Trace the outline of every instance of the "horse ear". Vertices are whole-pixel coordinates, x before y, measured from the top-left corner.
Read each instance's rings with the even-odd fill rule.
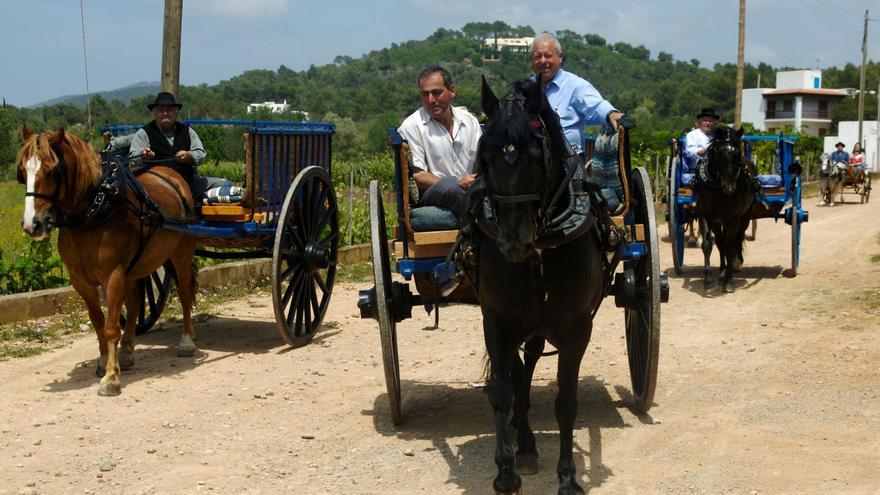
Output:
[[[65,130],[64,126],[59,126],[57,131],[51,135],[50,140],[51,144],[56,146],[64,142],[65,134]]]
[[[32,132],[25,122],[22,124],[21,135],[23,140],[26,140],[34,134]]]
[[[497,110],[498,109],[499,101],[492,91],[487,82],[485,76],[481,76],[481,80],[482,82],[481,87],[482,107],[485,114],[491,119]]]

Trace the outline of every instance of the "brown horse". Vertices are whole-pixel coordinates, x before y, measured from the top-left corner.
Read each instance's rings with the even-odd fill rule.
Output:
[[[104,396],[120,395],[120,369],[133,367],[136,318],[145,297],[136,281],[151,274],[170,259],[173,264],[183,311],[184,332],[178,346],[178,356],[192,356],[195,350],[191,313],[196,288],[193,261],[195,237],[162,229],[160,224],[143,222],[144,205],[130,187],[121,192],[117,206],[97,222],[84,221],[101,189],[102,158],[83,140],[61,129],[51,133],[33,134],[25,125],[22,129],[23,144],[17,156],[18,180],[26,186],[25,203],[22,228],[32,238],[45,239],[53,226],[59,226],[58,251],[69,272],[71,284],[84,301],[99,342],[100,357],[97,374],[102,377],[98,394]],[[138,181],[167,218],[182,220],[194,209],[187,183],[171,168],[158,166],[139,176]],[[128,316],[125,331],[121,334],[120,317],[123,302]],[[106,319],[102,309],[98,286],[105,291],[107,309]]]

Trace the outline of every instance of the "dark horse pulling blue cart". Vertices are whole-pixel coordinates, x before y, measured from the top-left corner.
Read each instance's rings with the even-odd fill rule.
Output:
[[[359,293],[360,316],[378,320],[392,422],[399,425],[403,419],[396,324],[410,317],[413,305],[437,306],[438,302],[479,302],[484,316],[483,325],[491,367],[487,388],[495,414],[497,436],[496,461],[500,472],[494,483],[496,493],[515,493],[521,485],[517,472],[535,472],[537,465],[535,439],[527,420],[531,375],[547,341],[559,350],[559,394],[555,409],[560,428],[559,493],[582,493],[575,480],[572,444],[578,370],[591,333],[593,317],[605,295],[613,294],[616,306],[625,308],[626,336],[635,411],[646,412],[651,408],[656,385],[660,326],[660,304],[668,299],[668,286],[660,271],[653,198],[647,171],[630,167],[628,123],[618,128],[615,166],[624,192],[615,216],[606,215],[596,188],[591,189],[581,167],[568,168],[559,122],[537,85],[521,82],[499,102],[483,82],[483,107],[490,120],[482,137],[476,169],[481,178],[469,193],[471,217],[461,236],[454,218],[444,228],[428,220],[410,202],[408,145],[393,133],[398,221],[392,247],[398,271],[407,280],[414,280],[418,293],[413,295],[408,283],[392,282],[383,202],[377,180],[370,184],[370,206],[375,287]],[[511,406],[519,447],[514,457],[507,429]],[[421,231],[413,226],[428,224],[435,230]],[[571,220],[571,231],[559,226]]]
[[[288,344],[297,347],[308,344],[318,329],[328,307],[335,278],[339,236],[337,202],[331,179],[331,140],[336,125],[327,123],[267,122],[228,120],[191,120],[184,123],[197,127],[206,126],[239,127],[243,129],[245,154],[245,184],[241,201],[230,204],[197,205],[198,221],[191,223],[165,223],[162,227],[198,237],[200,247],[196,253],[201,256],[224,259],[271,258],[272,290],[277,330]],[[142,281],[145,304],[138,316],[137,333],[146,332],[156,323],[164,307],[172,279],[169,269],[161,269]],[[101,129],[113,152],[114,143],[120,143],[118,153],[127,154],[127,145],[122,137],[135,131],[139,125],[107,125]]]
[[[803,208],[801,166],[793,158],[793,149],[796,136],[741,136],[742,158],[751,163],[753,145],[762,142],[776,143],[774,161],[770,174],[755,176],[761,188],[754,196],[753,206],[746,213],[746,220],[752,221],[752,237],[755,238],[756,220],[763,218],[782,220],[791,227],[791,277],[796,275],[799,263],[802,224],[808,221],[810,215]],[[684,137],[670,140],[670,157],[667,178],[667,211],[666,216],[672,248],[674,272],[681,275],[685,251],[685,228],[691,221],[700,220],[700,215],[694,205],[700,201],[694,194],[695,173],[687,172],[684,141]]]

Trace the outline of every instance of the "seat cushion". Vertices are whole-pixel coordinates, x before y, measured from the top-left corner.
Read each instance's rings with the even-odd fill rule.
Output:
[[[457,230],[459,227],[459,222],[457,216],[449,209],[433,206],[423,206],[410,209],[410,225],[414,231]]]
[[[682,173],[681,178],[681,185],[684,186],[690,186],[692,185],[694,181],[695,175],[694,173]]]
[[[763,188],[774,188],[783,186],[783,181],[782,176],[773,174],[766,174],[764,175],[758,175],[757,178]]]

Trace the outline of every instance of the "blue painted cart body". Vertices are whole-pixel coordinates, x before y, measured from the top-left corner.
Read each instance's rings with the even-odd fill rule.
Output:
[[[752,148],[756,143],[767,142],[775,142],[774,162],[770,174],[757,176],[763,188],[756,198],[751,214],[753,229],[752,236],[755,236],[755,220],[762,218],[770,218],[782,221],[791,228],[791,273],[795,276],[800,258],[800,245],[802,224],[808,221],[809,213],[803,209],[802,194],[802,171],[799,163],[794,160],[793,149],[797,136],[769,135],[743,136],[745,156],[747,160],[752,160]],[[671,147],[669,166],[667,173],[667,209],[666,216],[673,253],[674,271],[681,275],[685,251],[685,237],[687,225],[698,220],[698,216],[692,207],[693,198],[692,189],[694,174],[686,172],[685,138],[681,137],[670,142]]]

